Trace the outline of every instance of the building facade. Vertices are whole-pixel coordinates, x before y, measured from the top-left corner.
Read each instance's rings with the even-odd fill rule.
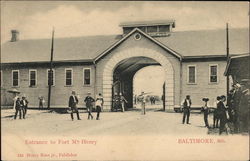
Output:
[[[98,93],[102,93],[105,101],[104,106],[104,110],[110,110],[112,105],[112,100],[114,93],[121,92],[128,101],[128,107],[133,108],[133,80],[135,73],[144,67],[154,65],[162,66],[165,73],[165,82],[163,86],[163,93],[165,104],[165,109],[174,109],[174,107],[180,107],[181,102],[187,95],[191,95],[193,103],[193,107],[201,107],[203,97],[209,97],[211,101],[215,101],[216,95],[221,95],[226,93],[226,78],[223,74],[226,67],[226,34],[224,30],[174,32],[175,21],[164,21],[124,23],[120,24],[124,32],[120,35],[100,36],[96,36],[69,38],[61,38],[55,39],[53,70],[53,84],[51,92],[51,107],[61,108],[67,107],[68,99],[72,90],[75,90],[80,98],[79,107],[85,107],[83,100],[89,91],[94,98]],[[11,96],[7,91],[14,88],[25,94],[30,102],[30,107],[38,107],[38,96],[48,97],[48,74],[50,55],[50,39],[34,40],[20,40],[13,38],[19,32],[14,32],[12,36],[13,41],[8,42],[2,45],[1,51],[1,106],[6,106],[11,105]],[[236,55],[248,52],[248,29],[232,29],[230,32],[230,53]]]

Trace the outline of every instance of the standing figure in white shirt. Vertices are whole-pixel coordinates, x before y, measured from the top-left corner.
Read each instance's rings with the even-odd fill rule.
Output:
[[[100,112],[101,112],[104,101],[102,96],[100,92],[98,96],[96,99],[95,105],[96,107],[97,115],[96,120],[97,120],[101,119],[99,118],[100,116]]]
[[[187,95],[185,99],[182,104],[183,108],[183,118],[182,122],[184,125],[186,119],[186,123],[189,124],[191,124],[189,122],[190,112],[191,104],[192,104],[191,100],[190,95]]]

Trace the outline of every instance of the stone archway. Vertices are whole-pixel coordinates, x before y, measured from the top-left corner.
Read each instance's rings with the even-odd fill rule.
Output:
[[[159,63],[160,63],[163,68],[164,68],[165,74],[165,82],[166,86],[165,89],[166,93],[165,100],[166,109],[173,109],[174,107],[174,70],[172,65],[166,56],[152,49],[136,47],[115,53],[115,55],[110,58],[106,64],[104,68],[103,75],[103,96],[105,101],[104,102],[104,109],[109,109],[111,108],[112,100],[112,92],[113,74],[114,70],[119,63],[120,62],[125,59],[133,57],[147,57],[153,59]]]

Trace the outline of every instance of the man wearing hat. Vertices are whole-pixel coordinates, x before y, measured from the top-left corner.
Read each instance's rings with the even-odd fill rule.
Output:
[[[23,117],[24,119],[27,112],[28,104],[29,102],[27,100],[25,94],[24,96],[23,94],[22,99],[20,102],[22,107],[23,115]]]
[[[187,95],[185,99],[182,104],[183,108],[183,116],[182,123],[184,124],[185,123],[185,119],[186,119],[186,123],[189,124],[190,124],[189,121],[190,114],[190,110],[192,103],[190,96],[191,95]]]
[[[69,98],[69,106],[71,111],[70,115],[71,113],[71,118],[73,122],[74,119],[73,114],[75,111],[77,115],[77,119],[80,120],[81,120],[79,116],[78,107],[77,109],[78,99],[76,95],[76,92],[74,91],[72,91],[72,94]]]
[[[220,122],[219,133],[220,134],[225,131],[227,133],[228,133],[226,129],[227,118],[227,114],[226,113],[227,109],[225,105],[226,98],[227,97],[223,95],[219,97],[221,98],[218,104],[218,107],[217,108]]]
[[[208,104],[209,98],[204,98],[201,100],[205,102],[205,104],[202,108],[202,110],[204,113],[204,119],[205,127],[209,128],[208,118],[209,110],[208,106],[210,106]]]
[[[16,113],[15,111],[14,119],[16,119],[18,112],[19,114],[19,119],[21,119],[21,112],[22,114],[21,107],[20,99],[21,98],[17,97],[15,103],[15,107]]]
[[[218,105],[219,101],[220,103],[221,97],[219,96],[217,96],[216,101],[214,106],[215,108],[213,114],[213,128],[218,128],[219,126],[218,127],[219,120]]]
[[[94,102],[96,101],[91,97],[91,93],[89,92],[88,91],[87,96],[84,101],[86,103],[86,107],[88,112],[88,119],[91,119],[89,118],[93,119],[93,115],[91,114],[93,105],[93,101]]]

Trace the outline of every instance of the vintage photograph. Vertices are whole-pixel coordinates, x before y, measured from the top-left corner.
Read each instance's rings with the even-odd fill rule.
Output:
[[[250,75],[249,34],[249,2],[228,1],[214,2],[202,1],[198,2],[178,1],[1,1],[1,155],[1,160],[249,160]]]

